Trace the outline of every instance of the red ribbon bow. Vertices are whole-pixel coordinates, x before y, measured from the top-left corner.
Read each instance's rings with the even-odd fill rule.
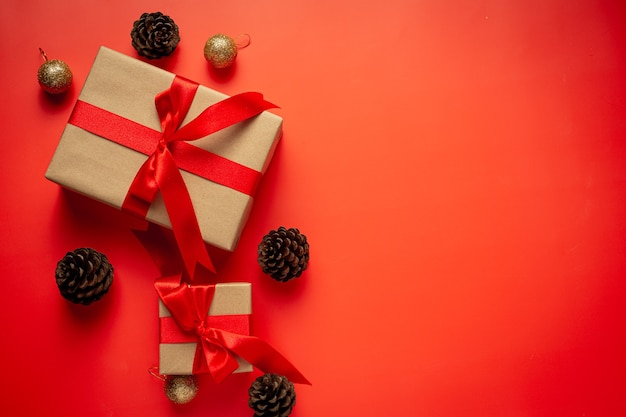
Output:
[[[159,296],[176,322],[183,331],[194,334],[198,342],[194,364],[194,373],[209,372],[216,381],[220,382],[239,367],[235,355],[239,356],[265,373],[275,373],[286,376],[293,383],[311,384],[288,360],[272,347],[261,339],[251,336],[233,333],[222,329],[211,327],[207,320],[207,316],[215,290],[215,285],[195,285],[181,284],[179,278],[175,276],[160,279],[155,282],[155,287]]]
[[[214,273],[215,269],[205,246],[189,193],[179,170],[179,165],[186,169],[190,166],[190,171],[204,173],[207,163],[216,164],[218,175],[209,175],[213,180],[216,176],[220,183],[242,191],[251,189],[255,185],[247,185],[243,182],[256,183],[256,172],[186,143],[209,135],[227,127],[255,116],[266,110],[277,106],[264,100],[260,93],[251,92],[239,94],[225,99],[207,108],[193,120],[181,127],[199,85],[177,75],[169,88],[156,96],[155,103],[161,126],[161,133],[81,101],[77,103],[70,119],[70,123],[123,145],[147,154],[148,158],[138,171],[128,191],[122,208],[144,218],[159,191],[162,195],[187,275],[192,279],[198,263]]]

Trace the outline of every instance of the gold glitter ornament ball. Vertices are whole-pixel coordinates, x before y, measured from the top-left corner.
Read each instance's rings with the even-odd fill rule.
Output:
[[[204,58],[216,68],[226,68],[232,65],[235,61],[238,51],[238,47],[233,38],[223,34],[217,34],[210,37],[206,42],[204,49]]]
[[[164,390],[166,395],[169,400],[177,404],[186,404],[195,398],[198,391],[198,383],[197,378],[193,375],[171,376],[167,375],[165,379],[164,386]]]
[[[69,89],[72,83],[73,75],[69,66],[63,61],[55,59],[49,61],[44,51],[40,49],[40,53],[44,59],[44,63],[39,68],[37,74],[38,82],[42,89],[51,94],[58,94],[63,93]]]

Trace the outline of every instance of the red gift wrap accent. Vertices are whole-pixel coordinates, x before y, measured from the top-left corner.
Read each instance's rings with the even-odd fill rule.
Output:
[[[250,316],[243,314],[241,315],[227,315],[211,316],[207,315],[204,320],[207,326],[212,327],[219,328],[233,333],[250,335]],[[160,333],[159,338],[159,343],[186,343],[197,342],[197,335],[193,332],[186,332],[179,326],[174,318],[170,317],[160,317],[159,322]]]
[[[162,195],[187,275],[192,279],[198,264],[215,273],[215,269],[202,237],[190,196],[179,169],[183,169],[252,196],[261,174],[256,171],[194,146],[186,142],[202,138],[227,127],[255,116],[277,106],[264,100],[260,93],[251,92],[239,94],[225,99],[208,107],[198,117],[181,127],[183,121],[188,112],[198,88],[198,84],[176,75],[170,87],[155,97],[155,105],[161,124],[161,133],[120,116],[81,101],[78,102],[70,118],[70,123],[89,132],[148,155],[147,159],[137,173],[128,191],[122,208],[144,218],[159,191]]]
[[[215,285],[197,285],[181,284],[179,276],[159,278],[155,283],[155,287],[159,296],[182,331],[198,343],[194,364],[194,373],[209,373],[219,383],[239,367],[235,355],[239,356],[265,373],[275,373],[286,376],[293,383],[311,384],[288,360],[266,342],[259,338],[229,331],[223,328],[213,327],[212,322],[206,318],[215,292]]]

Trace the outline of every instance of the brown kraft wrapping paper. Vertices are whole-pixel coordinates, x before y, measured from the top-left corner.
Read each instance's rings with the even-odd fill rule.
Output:
[[[67,124],[45,175],[50,180],[66,188],[117,208],[121,208],[130,185],[147,156],[141,153],[86,131],[71,124]],[[101,46],[78,99],[160,132],[160,123],[154,104],[155,96],[170,87],[175,75],[162,69]],[[190,195],[203,238],[209,244],[228,251],[234,251],[253,204],[251,196],[181,170],[182,175]],[[272,113],[265,111],[258,116],[189,143],[264,174],[282,135],[282,118]],[[196,117],[207,107],[228,96],[201,85],[198,90],[183,125]],[[171,228],[166,209],[162,199],[158,195],[146,216],[147,221]]]

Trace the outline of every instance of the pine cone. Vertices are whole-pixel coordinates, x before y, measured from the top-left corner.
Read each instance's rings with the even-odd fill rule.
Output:
[[[73,303],[87,305],[99,300],[107,293],[112,283],[114,269],[105,255],[91,248],[79,248],[71,252],[68,252],[63,259],[58,262],[56,269],[56,282],[60,291],[62,296]]]
[[[307,267],[309,259],[309,245],[305,235],[301,234],[298,229],[294,228],[287,229],[282,226],[275,230],[270,231],[262,240],[258,247],[258,262],[261,267],[263,272],[269,275],[276,280],[281,282],[285,282],[300,276]]]
[[[296,395],[294,385],[286,377],[275,374],[267,374],[257,377],[249,389],[249,399],[248,404],[254,411],[254,416],[259,417],[286,417],[290,415],[296,402]]]
[[[179,28],[170,17],[159,12],[153,13],[143,13],[138,20],[134,22],[131,32],[132,44],[139,54],[150,59],[155,59],[170,55],[174,51],[180,40],[179,32]]]

